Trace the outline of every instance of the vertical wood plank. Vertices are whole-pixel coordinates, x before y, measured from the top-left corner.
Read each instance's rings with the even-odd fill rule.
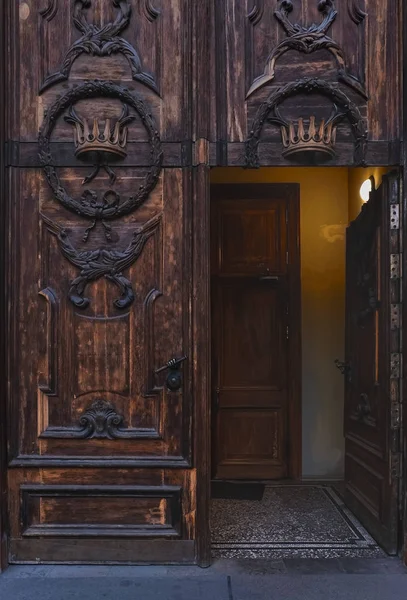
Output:
[[[196,506],[197,510],[196,529],[196,552],[198,564],[203,567],[209,566],[211,560],[209,516],[210,511],[210,354],[210,225],[209,168],[203,164],[194,169],[192,229],[194,233],[193,240],[193,284],[192,307],[193,355],[194,422],[194,462],[197,470],[196,493]]]
[[[192,4],[193,10],[193,45],[192,49],[193,55],[192,75],[193,79],[193,95],[191,99],[192,103],[193,119],[195,130],[194,135],[194,139],[204,138],[210,140],[211,123],[213,119],[211,115],[212,90],[211,85],[210,44],[210,37],[212,29],[209,25],[211,21],[211,12],[212,4],[207,0],[202,0]],[[202,23],[207,23],[209,27],[202,27]]]
[[[245,47],[244,38],[246,19],[246,2],[242,2],[238,0],[225,0],[226,10],[225,9],[226,21],[226,63],[227,69],[224,75],[227,81],[227,105],[228,109],[227,120],[227,126],[228,140],[232,142],[244,141],[246,136],[247,124],[245,101],[245,55],[244,51]]]

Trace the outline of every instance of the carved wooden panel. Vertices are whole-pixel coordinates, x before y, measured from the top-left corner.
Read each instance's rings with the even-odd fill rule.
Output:
[[[188,52],[191,29],[187,18],[188,4],[185,0],[172,0],[162,5],[162,0],[74,0],[68,3],[57,0],[43,0],[41,8],[32,2],[24,2],[12,21],[15,49],[20,103],[14,115],[14,140],[35,141],[45,111],[58,94],[64,93],[66,86],[80,85],[87,80],[110,80],[141,94],[157,122],[163,140],[178,142],[191,138],[192,121],[184,117],[189,108],[189,80],[191,73]]]
[[[228,0],[216,4],[214,37],[213,41],[215,68],[213,83],[215,89],[217,121],[211,132],[214,139],[237,144],[243,142],[252,135],[260,111],[266,107],[267,99],[281,89],[287,92],[278,107],[282,120],[272,119],[267,123],[261,135],[262,145],[260,164],[290,164],[290,160],[282,160],[283,141],[281,137],[281,126],[286,127],[288,135],[293,127],[293,137],[302,135],[298,127],[304,125],[305,133],[319,144],[332,133],[327,129],[327,122],[335,112],[338,102],[313,86],[304,86],[298,93],[294,91],[300,80],[319,81],[344,95],[339,112],[346,113],[351,104],[360,114],[358,127],[368,133],[367,162],[377,160],[377,152],[390,152],[374,142],[396,140],[400,133],[399,75],[400,71],[398,13],[398,3],[387,1],[350,0],[342,2],[334,0]],[[345,118],[338,122],[335,153],[330,159],[331,164],[353,164],[364,162],[352,153],[354,126]],[[222,157],[223,164],[239,164],[239,154],[230,146]],[[316,121],[316,132],[309,128],[314,117]],[[308,164],[303,156],[302,163]]]
[[[85,242],[86,221],[71,216],[57,204],[47,183],[36,172],[20,174],[21,203],[16,204],[18,217],[12,225],[14,247],[20,258],[16,276],[21,283],[18,303],[16,298],[16,363],[25,365],[20,380],[20,410],[14,415],[20,423],[20,438],[14,456],[40,457],[94,456],[96,462],[103,462],[103,456],[126,457],[134,461],[188,463],[190,454],[188,417],[191,403],[188,374],[188,360],[183,365],[185,384],[175,395],[165,389],[165,374],[154,373],[171,358],[189,355],[189,326],[185,311],[189,295],[189,256],[187,212],[185,206],[189,174],[172,170],[165,172],[149,200],[133,215],[111,223],[111,242],[106,242],[104,226],[98,221]],[[125,259],[121,266],[112,267],[109,256],[120,261],[125,249],[133,246],[139,232],[149,231],[135,257]],[[65,181],[81,186],[74,172]],[[132,178],[126,173],[129,184]]]
[[[174,551],[179,560],[195,561],[195,473],[192,462],[192,365],[191,302],[192,250],[190,199],[192,174],[187,146],[192,137],[191,100],[190,26],[186,0],[72,0],[44,0],[39,7],[31,1],[20,3],[19,12],[11,12],[11,57],[16,67],[10,89],[16,105],[9,106],[11,170],[9,196],[9,231],[10,391],[10,505],[12,524],[12,561],[40,559],[70,560],[72,549],[80,538],[77,560],[163,561],[166,551],[158,544],[148,546],[148,537],[180,545]],[[139,545],[124,547],[122,558],[117,558],[117,540],[128,537],[138,540]],[[51,485],[45,484],[54,466],[60,470]],[[101,551],[97,537],[107,536],[111,541]],[[24,521],[12,508],[18,504]],[[76,467],[89,469],[85,477]],[[69,468],[71,480],[63,479]]]
[[[127,486],[81,485],[77,486],[63,485],[41,485],[23,484],[20,489],[22,496],[22,537],[58,536],[67,537],[71,536],[86,537],[98,535],[106,537],[117,536],[118,527],[125,529],[126,537],[171,538],[180,538],[180,526],[182,519],[181,488],[176,486],[149,487],[145,486]]]
[[[71,562],[102,563],[108,561],[132,563],[155,562],[175,563],[190,562],[194,561],[194,524],[195,506],[194,493],[195,479],[192,472],[180,470],[117,469],[106,466],[102,469],[87,468],[83,466],[79,469],[30,469],[27,482],[28,471],[15,468],[9,478],[9,488],[12,498],[18,498],[19,502],[10,502],[10,562],[20,561]]]

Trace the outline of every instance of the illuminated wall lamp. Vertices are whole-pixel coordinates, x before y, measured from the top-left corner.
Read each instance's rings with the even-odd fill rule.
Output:
[[[360,188],[360,196],[363,202],[365,203],[369,200],[370,194],[374,189],[375,191],[375,181],[373,176],[369,177],[371,178],[365,180],[362,184]]]

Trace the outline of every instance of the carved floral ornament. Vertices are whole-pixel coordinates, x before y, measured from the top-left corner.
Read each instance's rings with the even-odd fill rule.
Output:
[[[124,423],[124,417],[116,411],[114,405],[102,398],[98,398],[86,409],[84,410],[79,418],[79,424],[71,427],[50,427],[40,434],[40,438],[54,438],[59,439],[63,438],[78,439],[108,439],[113,440],[117,439],[136,438],[140,436],[137,431],[131,428],[127,428]]]
[[[40,91],[42,93],[51,86],[62,81],[68,80],[72,66],[76,59],[85,53],[91,56],[105,57],[114,54],[122,54],[127,60],[131,69],[133,79],[139,81],[159,95],[158,88],[153,76],[143,71],[141,60],[137,51],[130,43],[118,35],[129,26],[132,9],[129,0],[112,0],[113,6],[118,9],[116,20],[101,27],[88,23],[85,11],[91,7],[91,0],[74,0],[73,21],[75,27],[82,35],[68,50],[65,56],[60,70],[48,76],[42,85]],[[48,6],[40,12],[43,17],[49,21],[56,15],[58,8],[57,4],[58,0],[49,0]],[[143,0],[144,10],[147,19],[152,22],[158,17],[159,11],[153,7],[152,0]]]
[[[61,253],[71,264],[79,269],[80,273],[71,283],[68,295],[71,302],[79,309],[86,309],[91,302],[85,295],[87,285],[104,277],[118,287],[120,291],[120,297],[114,301],[115,308],[126,309],[133,303],[135,298],[132,283],[129,279],[124,276],[123,271],[130,267],[140,256],[148,240],[155,232],[160,223],[161,217],[158,215],[134,231],[131,241],[123,251],[111,248],[100,248],[88,250],[79,249],[74,246],[70,238],[70,230],[53,221],[44,215],[41,216],[49,231],[57,237]]]
[[[318,8],[323,20],[318,24],[314,23],[307,27],[290,21],[289,15],[293,10],[293,0],[279,0],[278,8],[274,12],[275,17],[282,27],[287,35],[270,53],[267,59],[263,74],[254,80],[247,94],[247,98],[274,79],[275,73],[275,66],[278,59],[287,52],[293,50],[307,55],[320,50],[326,50],[334,57],[338,68],[338,79],[354,90],[367,100],[367,95],[362,83],[348,72],[344,53],[338,44],[327,33],[336,19],[337,13],[334,0],[318,0]],[[363,21],[365,14],[358,6],[357,0],[348,0],[348,12],[354,22],[358,24]],[[254,25],[261,19],[264,12],[263,0],[257,0],[247,17]]]
[[[120,218],[136,210],[146,201],[158,182],[162,167],[163,156],[160,136],[150,111],[141,96],[113,82],[95,80],[74,86],[56,100],[46,112],[39,134],[39,156],[46,178],[55,198],[65,208],[83,218],[92,220],[82,239],[85,244],[97,222],[102,223],[107,243],[112,241],[110,221]],[[63,225],[55,222],[46,215],[40,215],[48,230],[57,237],[61,252],[66,259],[81,272],[71,283],[68,295],[72,303],[79,309],[86,309],[91,301],[84,295],[88,284],[103,277],[110,281],[120,289],[120,297],[114,301],[115,308],[122,309],[129,307],[135,299],[132,284],[122,272],[128,268],[139,258],[147,241],[154,233],[159,225],[160,217],[156,216],[135,230],[129,243],[122,249],[107,246],[87,250],[75,247],[70,230]],[[88,23],[86,14],[91,5],[91,0],[73,0],[73,23],[82,35],[68,50],[59,71],[47,77],[40,91],[69,78],[72,63],[83,53],[97,57],[120,53],[127,57],[133,78],[158,94],[158,89],[153,76],[143,72],[140,58],[134,47],[118,35],[129,25],[132,10],[129,0],[111,0],[117,11],[116,20],[100,27]],[[81,182],[85,186],[80,197],[73,197],[63,186],[52,154],[51,137],[57,122],[63,118],[73,126],[73,152],[78,159],[94,159],[93,171]],[[150,165],[146,170],[142,183],[126,198],[112,187],[116,179],[116,175],[111,165],[112,160],[123,160],[127,154],[128,127],[135,119],[140,120],[147,134],[150,148]],[[121,114],[102,122],[96,114],[90,122],[81,115],[75,106],[80,100],[106,98],[120,101],[122,108]],[[100,192],[87,186],[99,173],[102,168],[109,174],[110,188]],[[39,12],[45,20],[51,21],[58,13],[59,0],[49,0],[47,6]],[[159,15],[151,0],[142,0],[145,17],[153,22]]]

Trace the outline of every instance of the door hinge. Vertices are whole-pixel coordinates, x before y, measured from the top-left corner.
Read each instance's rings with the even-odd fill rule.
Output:
[[[288,341],[289,337],[289,327],[287,324],[286,329],[286,338]]]
[[[400,379],[401,377],[401,354],[399,353],[392,353],[390,356],[390,378],[393,379]]]
[[[390,257],[390,277],[392,280],[396,279],[400,279],[401,275],[401,265],[400,254],[391,254]]]
[[[401,326],[401,304],[391,304],[391,329],[394,330],[399,330]]]
[[[390,229],[393,230],[398,230],[400,227],[400,216],[399,205],[397,204],[391,204],[390,207]]]
[[[391,408],[390,414],[391,418],[391,429],[392,431],[396,431],[400,430],[401,424],[401,408],[399,402],[394,402],[396,403],[392,403]]]
[[[402,462],[401,461],[401,455],[398,451],[397,453],[391,453],[390,456],[390,485],[392,481],[400,479],[402,474],[401,471]]]

